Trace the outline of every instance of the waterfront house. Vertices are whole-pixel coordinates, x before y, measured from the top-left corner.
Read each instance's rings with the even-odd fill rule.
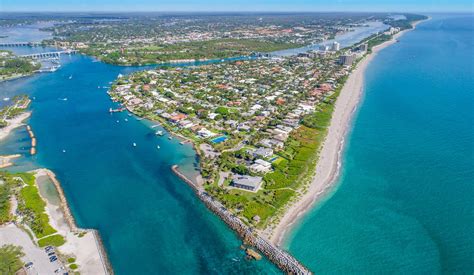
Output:
[[[255,176],[243,175],[233,174],[232,179],[231,185],[234,187],[254,192],[257,192],[261,186],[262,182],[262,177]]]
[[[262,159],[258,159],[249,167],[250,171],[251,171],[255,173],[267,173],[271,171],[272,167],[271,168],[271,163],[263,160]]]

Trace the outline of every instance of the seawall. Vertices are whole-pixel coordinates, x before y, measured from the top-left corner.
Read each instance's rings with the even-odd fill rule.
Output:
[[[283,271],[288,274],[312,274],[312,272],[303,265],[296,259],[284,250],[282,250],[258,235],[258,233],[244,223],[236,216],[226,209],[227,208],[219,202],[179,171],[177,165],[173,165],[171,170],[179,177],[190,186],[192,187],[198,197],[206,206],[209,209],[217,215],[247,243],[255,247]]]

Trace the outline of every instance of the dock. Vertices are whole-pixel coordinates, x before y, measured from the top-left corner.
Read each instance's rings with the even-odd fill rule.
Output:
[[[284,272],[288,274],[299,274],[304,275],[311,274],[313,273],[295,258],[285,251],[279,248],[260,236],[250,227],[245,224],[236,216],[232,213],[221,203],[206,192],[202,187],[195,183],[180,172],[177,165],[173,165],[171,170],[179,177],[191,187],[192,187],[198,197],[206,206],[210,210],[218,216],[232,229],[241,237],[243,241],[257,249]]]

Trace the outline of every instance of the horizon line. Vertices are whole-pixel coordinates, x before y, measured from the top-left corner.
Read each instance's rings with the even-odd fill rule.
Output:
[[[67,10],[57,11],[59,10],[51,11],[47,10],[41,11],[13,10],[2,10],[0,14],[5,13],[121,13],[125,14],[136,13],[278,13],[283,14],[306,13],[375,13],[431,13],[429,14],[437,13],[444,14],[451,13],[455,13],[474,14],[474,11],[457,10],[447,11],[423,11],[409,10],[405,11],[395,10],[389,10],[385,11],[377,10],[323,10],[301,11],[297,10],[293,11],[252,10],[254,11],[246,10],[237,11],[223,10],[210,11],[200,10],[193,11],[187,10],[160,10],[150,11],[138,10],[134,11],[110,10]]]

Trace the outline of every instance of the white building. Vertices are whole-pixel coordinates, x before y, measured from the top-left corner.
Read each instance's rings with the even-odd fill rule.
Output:
[[[261,159],[258,159],[249,167],[250,171],[251,171],[255,173],[266,173],[271,171],[272,167],[270,162],[265,161]]]

